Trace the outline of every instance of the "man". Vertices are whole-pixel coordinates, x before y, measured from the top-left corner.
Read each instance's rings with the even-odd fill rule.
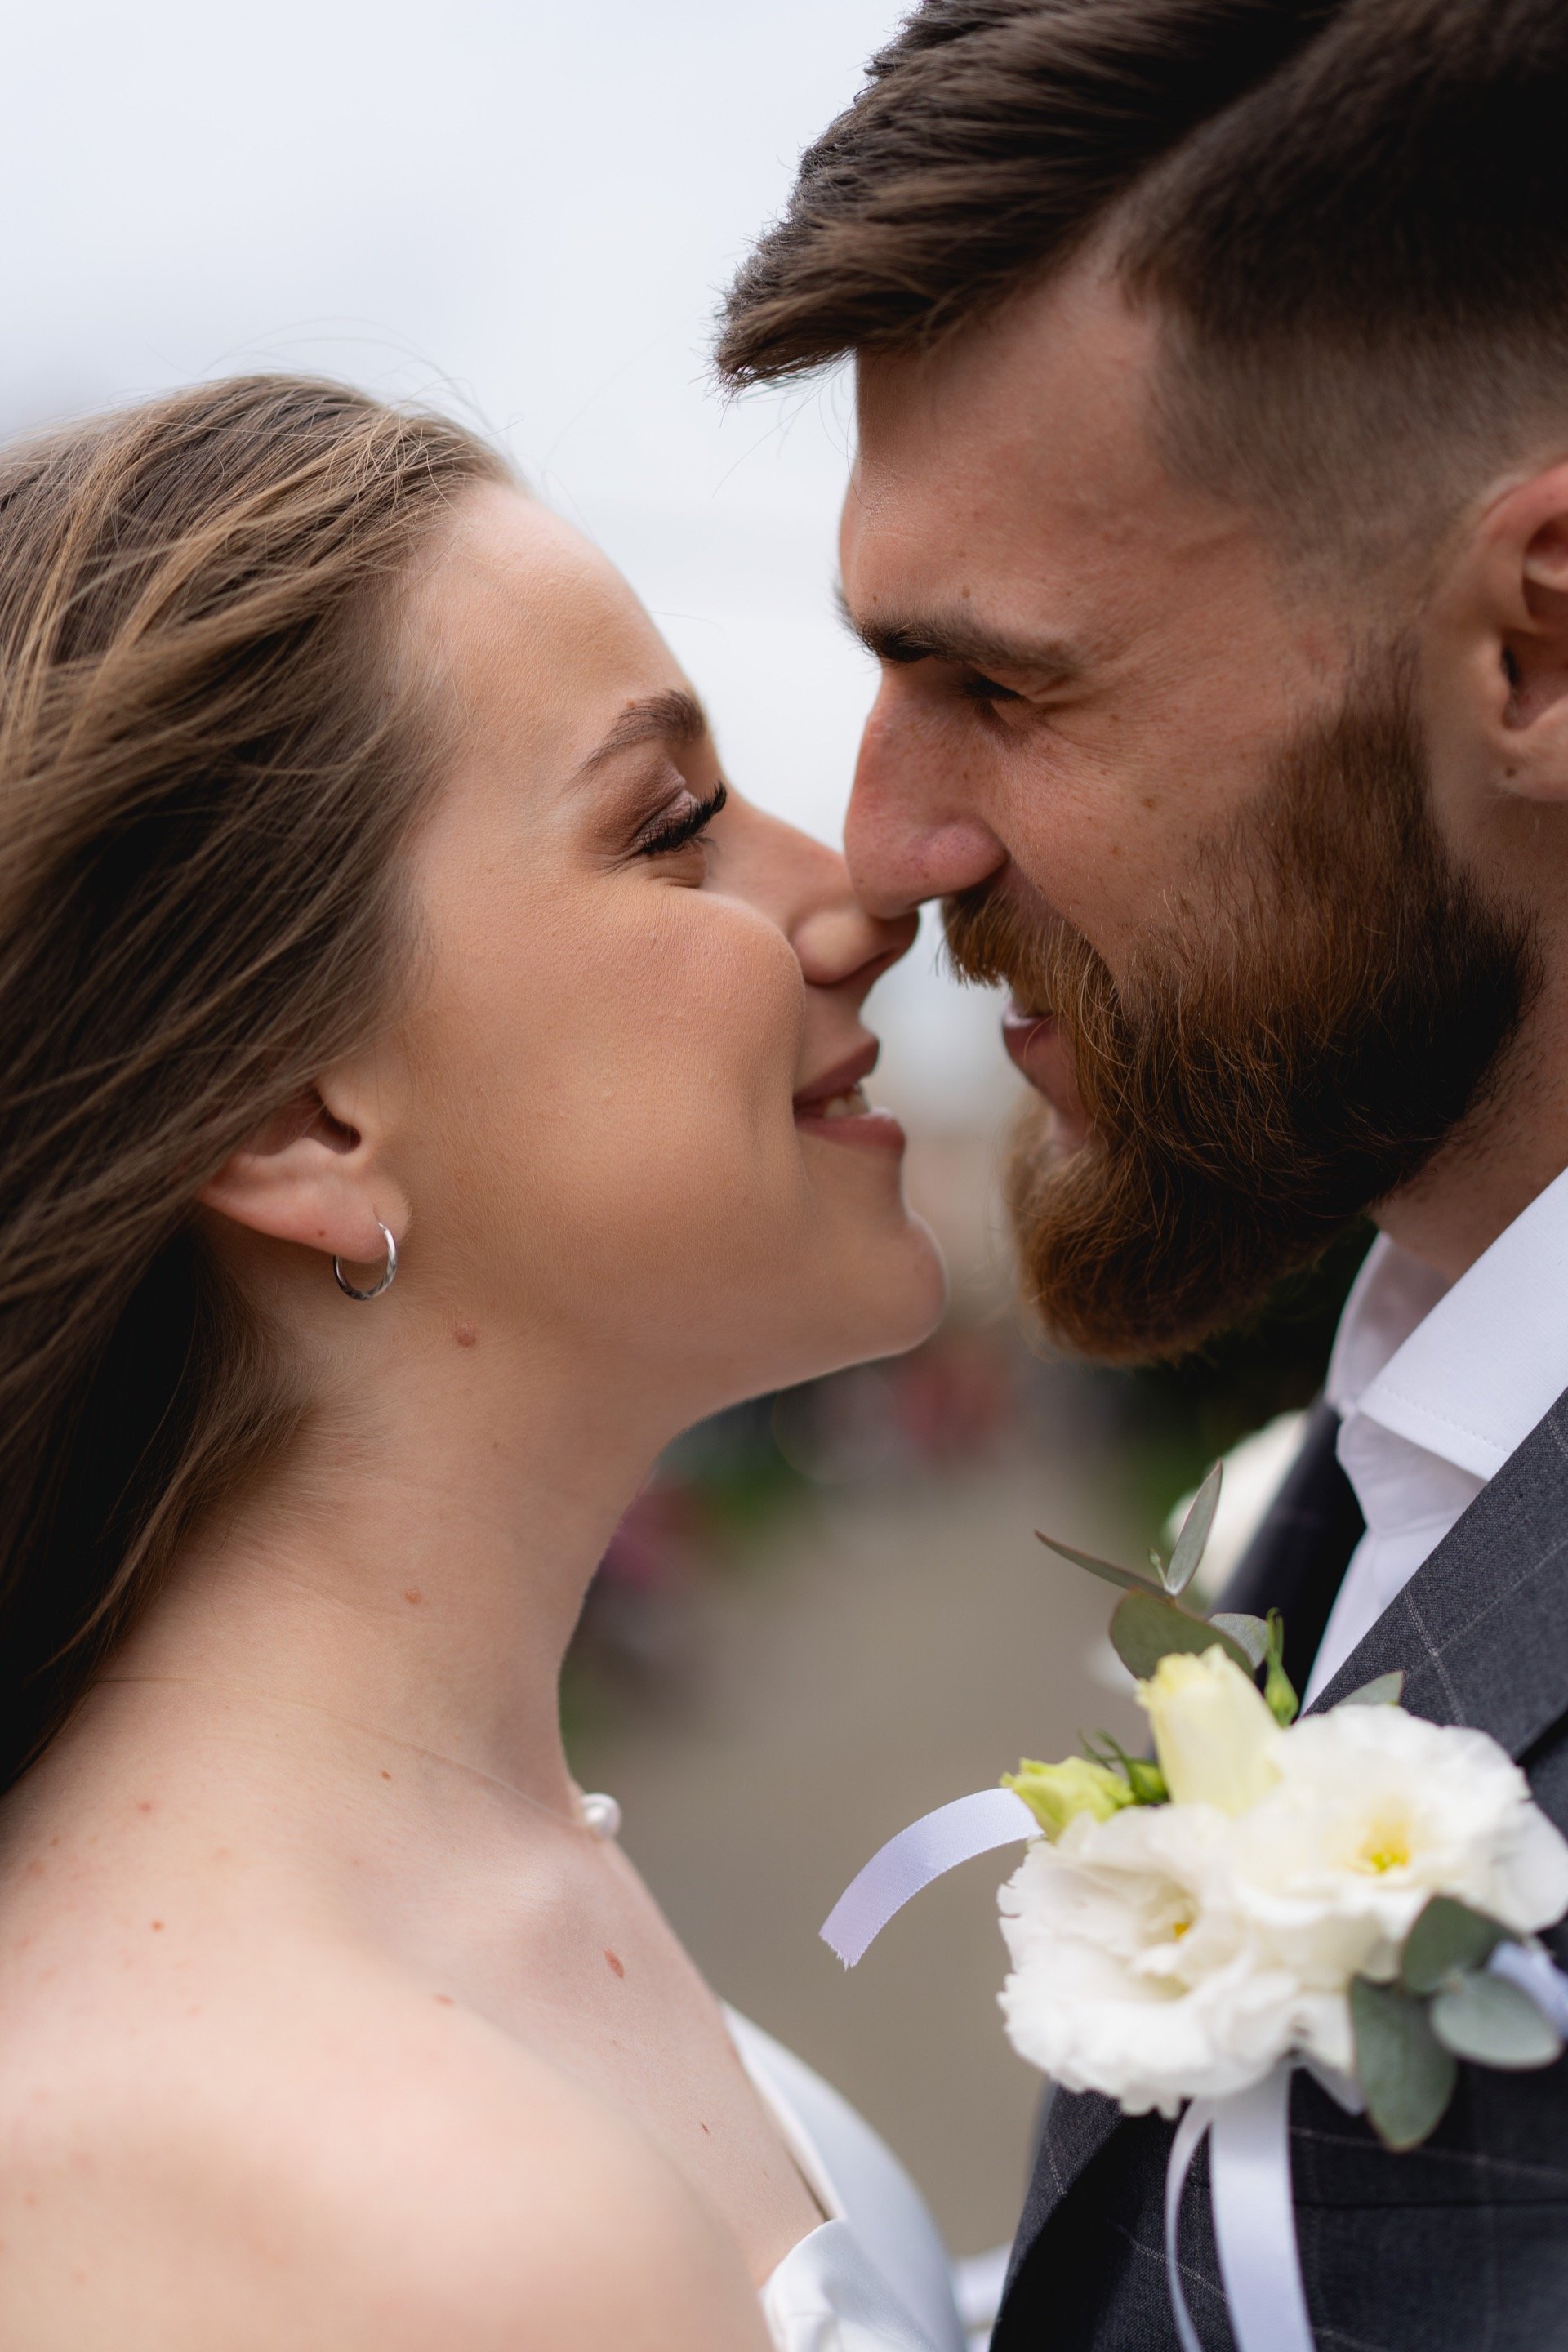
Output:
[[[789,210],[744,268],[729,304],[720,364],[736,385],[858,360],[860,435],[841,540],[847,612],[883,667],[849,812],[848,850],[867,900],[887,916],[940,896],[959,969],[1012,986],[1011,1049],[1043,1099],[1016,1144],[1010,1190],[1026,1287],[1057,1336],[1108,1360],[1175,1355],[1244,1312],[1366,1210],[1382,1231],[1352,1297],[1306,1448],[1244,1569],[1237,1605],[1284,1608],[1295,1675],[1329,1700],[1395,1666],[1415,1711],[1486,1728],[1524,1764],[1545,1810],[1568,1825],[1568,12],[1559,0],[924,0],[803,166]],[[1470,2068],[1428,2146],[1395,2156],[1300,2075],[1292,2099],[1292,2172],[1307,2295],[1321,2344],[1500,2352],[1568,2343],[1568,2064],[1516,2076]],[[996,2337],[997,2351],[1172,2346],[1161,2231],[1168,2125],[1063,2095],[1050,2107]],[[1230,2341],[1205,2192],[1188,2189],[1179,2253],[1204,2344]]]

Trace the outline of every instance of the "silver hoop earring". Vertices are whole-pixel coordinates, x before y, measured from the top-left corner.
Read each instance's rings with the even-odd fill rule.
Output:
[[[367,1301],[381,1296],[390,1288],[396,1276],[398,1262],[397,1248],[394,1236],[387,1227],[376,1220],[385,1248],[385,1264],[380,1277],[371,1287],[360,1288],[350,1283],[343,1273],[341,1258],[335,1255],[332,1260],[332,1272],[339,1288],[351,1299]]]

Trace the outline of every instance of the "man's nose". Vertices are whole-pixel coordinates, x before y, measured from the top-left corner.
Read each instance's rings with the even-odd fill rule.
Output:
[[[1005,861],[1005,851],[968,795],[962,762],[954,762],[917,712],[900,709],[885,688],[866,725],[847,817],[845,845],[852,881],[863,905],[884,919],[903,914],[928,899],[955,894],[984,881]]]

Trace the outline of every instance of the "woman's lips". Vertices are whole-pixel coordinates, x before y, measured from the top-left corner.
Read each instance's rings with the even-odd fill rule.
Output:
[[[796,1107],[795,1117],[797,1129],[835,1142],[901,1153],[908,1139],[898,1119],[887,1110],[869,1105],[858,1085],[824,1102]]]
[[[837,1142],[900,1153],[908,1140],[900,1125],[891,1114],[870,1105],[860,1083],[874,1066],[879,1049],[876,1040],[870,1040],[799,1092],[794,1100],[796,1129]]]
[[[1030,1013],[1010,1004],[1002,1020],[1005,1048],[1026,1078],[1056,1114],[1062,1140],[1074,1150],[1087,1139],[1088,1124],[1078,1091],[1070,1054],[1054,1015]]]

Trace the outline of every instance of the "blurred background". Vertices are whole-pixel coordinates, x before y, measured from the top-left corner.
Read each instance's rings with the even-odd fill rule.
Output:
[[[844,379],[725,407],[706,379],[714,305],[755,231],[782,206],[800,150],[853,94],[866,59],[899,19],[893,0],[445,1],[272,0],[266,9],[183,0],[58,0],[6,15],[7,133],[0,155],[1,427],[11,432],[216,373],[301,367],[448,405],[503,441],[538,493],[593,535],[632,578],[709,703],[730,772],[744,792],[825,838],[837,839],[873,676],[833,613],[834,537],[852,415]],[[910,1189],[947,1244],[955,1280],[948,1325],[919,1355],[747,1407],[683,1440],[622,1528],[593,1591],[567,1684],[569,1730],[579,1777],[620,1796],[627,1843],[720,1990],[831,2074],[905,2155],[961,2253],[1009,2235],[1021,2192],[1036,2084],[1007,2053],[997,2019],[996,1858],[968,1865],[911,1906],[848,1979],[815,1935],[841,1886],[880,1842],[920,1812],[1101,1727],[1131,1739],[1138,1723],[1107,1642],[1105,1590],[1049,1558],[1032,1530],[1137,1557],[1210,1458],[1248,1433],[1216,1545],[1233,1550],[1279,1470],[1297,1412],[1315,1389],[1354,1244],[1245,1335],[1176,1372],[1114,1377],[1042,1359],[1013,1316],[993,1179],[1014,1087],[991,1003],[944,976],[932,929],[872,1001],[886,1055],[873,1089],[911,1129]]]

